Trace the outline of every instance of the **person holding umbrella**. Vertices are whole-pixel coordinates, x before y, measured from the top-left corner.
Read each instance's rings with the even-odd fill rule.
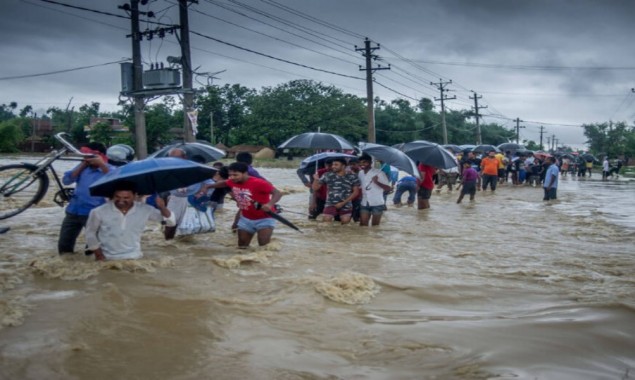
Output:
[[[361,170],[357,173],[360,182],[362,195],[360,214],[360,226],[368,226],[372,215],[372,226],[376,226],[380,224],[381,217],[385,207],[384,192],[391,190],[390,182],[382,170],[372,167],[372,159],[369,155],[365,154],[359,158],[359,165]]]
[[[418,197],[418,209],[421,210],[430,208],[430,200],[432,192],[434,188],[434,182],[433,177],[436,171],[434,167],[420,163],[419,162],[418,168],[422,179],[419,184]]]
[[[147,221],[165,221],[167,226],[175,226],[174,216],[167,208],[162,198],[157,197],[156,202],[157,208],[144,203],[135,201],[137,193],[135,184],[129,181],[121,180],[114,185],[114,190],[108,202],[96,208],[91,211],[86,224],[86,240],[87,248],[93,252],[97,261],[110,260],[137,259],[142,257],[140,242]]]
[[[327,186],[327,198],[323,212],[323,221],[328,222],[332,222],[335,217],[339,215],[341,224],[348,224],[352,218],[353,208],[352,200],[356,198],[360,191],[360,183],[357,174],[347,173],[346,168],[346,160],[343,158],[334,158],[332,164],[331,171],[324,174],[321,178],[316,172],[312,188],[314,192],[319,191],[322,186]]]
[[[250,176],[248,164],[241,162],[234,162],[228,166],[229,179],[225,181],[219,181],[213,184],[203,186],[197,196],[204,196],[208,188],[216,188],[229,187],[240,211],[240,215],[237,223],[238,247],[242,249],[249,247],[254,235],[257,235],[258,243],[261,247],[270,243],[276,221],[272,215],[275,211],[275,204],[281,200],[282,193],[266,180]]]

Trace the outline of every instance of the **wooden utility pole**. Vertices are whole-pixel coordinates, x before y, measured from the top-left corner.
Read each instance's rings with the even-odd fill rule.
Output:
[[[475,91],[474,93],[474,97],[469,97],[469,99],[473,99],[474,101],[474,106],[473,108],[476,121],[477,133],[477,143],[478,145],[482,144],[481,131],[480,127],[479,118],[481,117],[479,113],[479,109],[483,109],[488,107],[486,106],[478,106],[478,99],[482,98],[482,96],[478,96],[478,95]]]
[[[182,58],[182,63],[183,97],[183,104],[184,118],[183,122],[184,140],[188,142],[194,142],[196,138],[193,132],[192,124],[188,116],[188,112],[192,111],[193,105],[192,76],[192,70],[190,46],[189,33],[188,2],[199,3],[195,0],[179,0],[180,32],[180,42]]]
[[[364,48],[358,48],[355,45],[355,51],[362,51],[362,54],[365,58],[365,69],[360,64],[359,69],[361,71],[366,71],[367,102],[368,128],[368,142],[372,143],[376,142],[375,130],[374,109],[373,82],[373,72],[377,70],[389,70],[391,66],[383,67],[379,66],[372,68],[372,60],[377,58],[377,56],[372,54],[373,51],[380,49],[379,43],[376,47],[371,47],[371,41],[366,37],[364,43],[365,44]]]
[[[520,126],[520,124],[519,123],[523,121],[521,120],[517,117],[515,120],[516,124],[516,142],[518,145],[520,140],[519,133],[519,132],[521,128],[525,128],[525,126]]]
[[[443,133],[443,144],[448,144],[447,129],[445,117],[445,110],[444,101],[449,100],[456,99],[456,96],[451,97],[451,98],[444,95],[444,92],[450,91],[444,87],[447,85],[452,83],[452,79],[444,83],[441,78],[439,83],[430,82],[430,84],[435,86],[439,89],[440,93],[440,98],[434,98],[435,101],[441,101],[441,113]]]

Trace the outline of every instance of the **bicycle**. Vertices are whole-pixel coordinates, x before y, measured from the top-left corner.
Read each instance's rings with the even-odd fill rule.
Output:
[[[70,160],[77,161],[84,158],[94,157],[94,155],[82,153],[63,137],[66,133],[62,132],[53,136],[64,146],[60,149],[52,151],[43,158],[34,164],[26,163],[12,164],[0,166],[0,220],[7,219],[24,211],[41,201],[48,191],[50,180],[47,172],[50,171],[58,188],[53,201],[61,207],[72,198],[74,189],[64,187],[57,172],[52,165],[56,160]],[[63,158],[67,153],[71,153],[76,158]]]

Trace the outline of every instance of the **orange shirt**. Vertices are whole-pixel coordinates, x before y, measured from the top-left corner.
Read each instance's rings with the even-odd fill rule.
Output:
[[[481,160],[481,164],[482,174],[489,175],[493,175],[497,176],[498,175],[499,161],[497,158],[486,157]]]

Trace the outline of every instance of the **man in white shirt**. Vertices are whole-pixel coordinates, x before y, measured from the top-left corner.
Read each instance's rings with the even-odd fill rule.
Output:
[[[372,226],[376,226],[380,224],[381,217],[385,208],[385,201],[383,196],[384,192],[391,190],[390,182],[383,171],[372,167],[372,158],[367,155],[362,155],[359,160],[360,170],[358,174],[362,193],[362,197],[360,215],[360,226],[368,226],[372,216]]]
[[[604,181],[608,181],[608,178],[610,170],[610,166],[608,158],[608,156],[605,156],[603,162],[603,167],[602,180]]]
[[[96,260],[112,260],[137,259],[143,256],[140,245],[141,235],[144,231],[146,222],[150,220],[158,222],[165,221],[167,226],[175,226],[174,215],[167,209],[164,202],[159,196],[156,200],[157,208],[134,200],[136,196],[136,190],[133,183],[123,181],[118,183],[112,196],[108,202],[92,210],[89,216],[86,227],[86,242],[89,250],[94,252]]]

